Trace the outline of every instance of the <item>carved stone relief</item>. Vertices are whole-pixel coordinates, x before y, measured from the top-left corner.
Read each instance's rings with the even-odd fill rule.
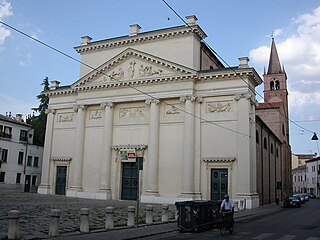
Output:
[[[165,108],[165,114],[168,115],[173,115],[180,114],[181,112],[181,105],[179,104],[175,104],[177,105],[169,104],[171,105],[166,105]]]
[[[137,61],[133,60],[131,61],[122,63],[120,66],[111,71],[106,73],[98,79],[93,82],[92,84],[99,84],[108,82],[112,81],[116,81],[127,80],[136,79],[153,76],[159,76],[163,74],[163,69],[157,68],[157,67],[141,61]]]
[[[148,66],[141,64],[139,68],[139,76],[142,77],[146,77],[154,75],[161,75],[162,73],[162,69],[154,70],[153,71],[153,66]]]
[[[208,102],[206,105],[206,112],[209,113],[214,113],[227,112],[231,112],[232,110],[232,102],[230,101],[226,102]]]
[[[102,110],[98,109],[93,109],[95,110],[90,110],[89,118],[90,120],[92,119],[94,120],[103,118],[102,117]]]
[[[58,114],[58,122],[60,123],[73,122],[74,118],[74,114],[72,113],[62,113]]]
[[[132,108],[121,108],[119,112],[119,118],[140,118],[145,116],[145,107],[134,107]]]

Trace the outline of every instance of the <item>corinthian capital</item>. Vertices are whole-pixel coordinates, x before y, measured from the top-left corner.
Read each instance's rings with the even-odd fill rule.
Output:
[[[85,108],[85,106],[83,105],[77,105],[77,104],[73,106],[73,110],[76,112],[78,112],[79,109],[84,110]]]
[[[202,98],[202,97],[197,96],[193,94],[194,95],[189,95],[180,97],[180,101],[183,102],[188,101],[186,100],[193,102],[198,101],[196,102],[201,103],[203,99]]]
[[[153,98],[152,99],[148,99],[144,102],[148,105],[152,104],[150,103],[155,103],[156,105],[160,103],[160,100]]]
[[[49,108],[45,109],[45,114],[49,114],[50,113],[55,114],[56,110],[54,109]]]
[[[114,104],[112,101],[106,101],[108,102],[104,102],[100,104],[100,107],[104,109],[105,108],[107,107],[112,108]]]

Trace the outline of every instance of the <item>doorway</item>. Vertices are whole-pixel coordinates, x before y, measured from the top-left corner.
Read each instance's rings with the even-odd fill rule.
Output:
[[[139,175],[138,164],[134,163],[136,162],[133,162],[129,163],[122,163],[122,180],[121,199],[124,200],[136,200],[137,198],[138,191]]]
[[[30,192],[31,180],[31,175],[26,175],[25,177],[25,181],[24,192]]]
[[[56,185],[55,194],[61,195],[65,195],[66,193],[66,179],[67,167],[65,166],[57,166],[56,179]]]
[[[228,194],[228,169],[211,169],[211,200],[215,201],[222,200],[223,200],[225,195]]]

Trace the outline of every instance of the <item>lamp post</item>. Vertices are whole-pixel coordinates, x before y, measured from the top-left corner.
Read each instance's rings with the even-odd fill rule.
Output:
[[[320,171],[318,163],[318,157],[317,158],[316,165],[316,196],[320,195],[319,194],[319,190],[318,177]],[[319,140],[316,133],[314,132],[313,136],[312,136],[311,140],[316,141],[317,147],[317,156],[320,154],[319,153],[319,149],[318,140]]]

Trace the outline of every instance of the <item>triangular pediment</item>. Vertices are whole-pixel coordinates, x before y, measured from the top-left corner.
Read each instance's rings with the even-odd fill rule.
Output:
[[[197,72],[195,70],[183,66],[157,57],[131,48],[128,48],[108,61],[86,75],[73,84],[72,87],[88,86],[117,83],[124,81],[133,81],[146,79],[153,78],[162,78],[178,76],[191,74],[195,74]]]

